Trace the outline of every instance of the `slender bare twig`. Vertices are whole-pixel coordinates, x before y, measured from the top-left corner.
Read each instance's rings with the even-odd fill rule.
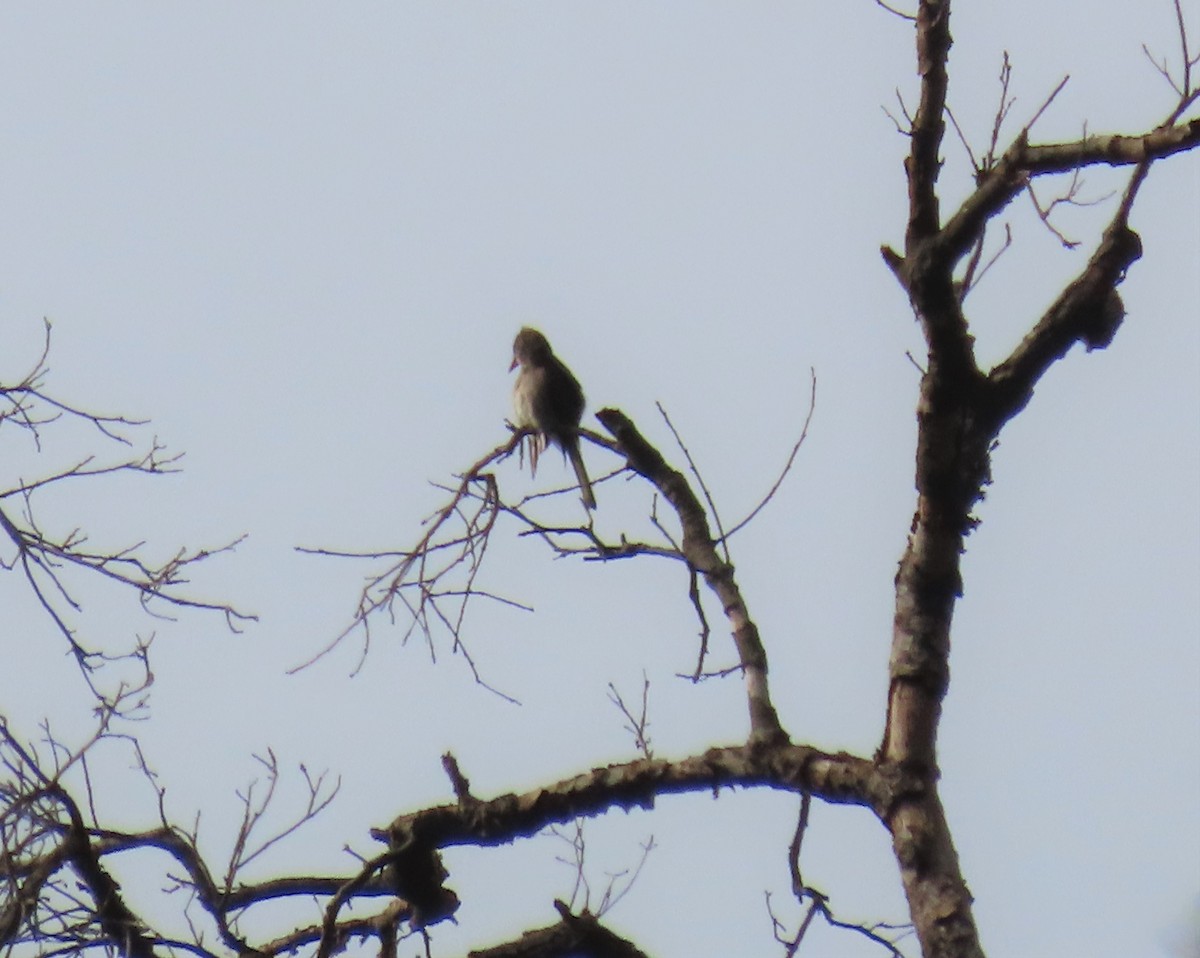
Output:
[[[1024,128],[1027,133],[1032,131],[1033,127],[1065,87],[1070,79],[1070,75],[1064,75],[1058,84],[1052,91],[1027,123]]]
[[[649,724],[648,715],[648,699],[650,684],[648,676],[643,671],[643,682],[639,714],[635,716],[612,682],[608,685],[609,699],[620,710],[626,721],[626,729],[633,735],[636,747],[645,758],[653,758],[648,731]]]
[[[874,0],[877,6],[898,17],[907,21],[915,21],[917,17],[913,14],[906,13],[891,6],[881,0]]]
[[[966,135],[953,112],[949,106],[947,106],[946,113],[957,136],[959,141],[967,155],[973,169],[977,176],[982,172],[983,168],[981,163],[975,154],[968,140]]]
[[[491,535],[499,518],[513,519],[520,526],[517,536],[537,536],[558,556],[607,561],[648,556],[685,561],[674,536],[657,518],[657,496],[652,502],[651,521],[666,539],[667,545],[630,539],[626,534],[612,542],[601,535],[590,513],[582,525],[550,524],[535,516],[530,506],[547,496],[565,493],[574,486],[548,493],[540,492],[513,502],[502,497],[494,468],[521,448],[523,433],[515,430],[509,441],[492,450],[457,477],[456,485],[435,485],[449,496],[446,501],[425,523],[426,530],[412,549],[363,552],[303,547],[298,551],[326,556],[387,561],[383,570],[371,574],[360,592],[357,607],[348,625],[321,649],[290,671],[305,669],[333,651],[350,635],[361,629],[362,644],[351,675],[361,670],[369,651],[374,621],[381,615],[394,624],[401,615],[408,620],[403,642],[416,630],[423,635],[432,660],[436,661],[435,633],[448,635],[452,654],[461,656],[478,684],[512,702],[517,699],[487,684],[464,639],[465,610],[472,598],[482,598],[529,612],[530,606],[482,587],[480,576]],[[615,441],[583,429],[580,435],[603,448],[615,450]],[[624,465],[599,481],[627,471]]]
[[[799,451],[806,439],[815,409],[815,402],[817,381],[814,368],[810,368],[810,382],[809,407],[802,426],[801,432],[776,480],[765,495],[746,517],[738,522],[723,535],[726,541],[750,523],[773,498],[792,468]]]
[[[993,119],[993,123],[988,148],[982,162],[976,169],[977,174],[981,174],[992,168],[995,164],[996,154],[1003,124],[1016,101],[1015,97],[1009,97],[1009,89],[1012,76],[1012,69],[1009,53],[1005,50],[1002,57],[1002,64],[999,77],[1000,81],[999,101]]]
[[[725,561],[729,563],[730,559],[727,543],[721,520],[713,498],[688,448],[670,418],[665,408],[660,402],[656,402],[656,407],[672,434],[677,446],[683,454],[688,465],[689,470],[696,479],[702,492],[709,511],[717,528],[718,535],[715,541],[720,544]]]
[[[1004,223],[1004,229],[1005,237],[1004,241],[989,258],[982,268],[976,272],[983,249],[983,236],[981,235],[975,251],[965,273],[960,285],[959,299],[960,303],[965,299],[966,295],[980,283],[989,271],[1011,247],[1013,242],[1013,236],[1010,224]]]
[[[74,619],[82,609],[79,582],[100,580],[119,589],[132,590],[147,615],[167,619],[166,609],[195,609],[222,613],[230,630],[237,632],[239,624],[256,618],[227,603],[198,599],[184,590],[193,565],[236,547],[241,538],[214,549],[180,550],[161,562],[146,558],[144,542],[113,548],[88,547],[88,536],[78,527],[56,535],[41,524],[34,503],[41,494],[80,481],[126,473],[157,476],[176,472],[182,454],[170,454],[156,436],[140,454],[106,462],[94,451],[75,457],[73,464],[32,479],[8,477],[0,494],[0,539],[11,544],[11,552],[0,556],[0,569],[19,572],[56,630],[65,640],[93,696],[104,705],[112,696],[95,673],[100,665],[144,657],[144,646],[116,654],[93,647],[80,635]],[[51,324],[46,320],[40,354],[16,383],[0,383],[0,427],[12,423],[32,438],[35,453],[42,454],[42,431],[65,419],[90,424],[104,440],[125,447],[134,445],[130,432],[146,424],[144,420],[93,412],[51,394],[45,386],[51,342]]]
[[[48,361],[51,345],[52,323],[44,318],[42,347],[37,359],[21,379],[11,385],[0,384],[0,403],[7,403],[7,409],[0,405],[0,424],[9,419],[30,433],[37,449],[41,449],[39,427],[56,421],[64,416],[87,422],[108,439],[128,446],[134,443],[119,431],[119,427],[136,427],[145,425],[147,421],[132,419],[122,416],[91,412],[52,396],[44,391],[44,380],[49,371]],[[49,407],[52,411],[48,414],[40,413],[39,404]]]
[[[608,913],[633,889],[650,855],[657,848],[652,835],[640,845],[641,853],[637,863],[632,870],[628,869],[608,874],[608,882],[595,913],[599,917]]]
[[[577,818],[569,825],[569,830],[552,824],[547,830],[549,834],[568,845],[570,849],[570,859],[555,855],[556,861],[572,869],[572,886],[567,902],[569,908],[575,911],[577,901],[582,895],[582,908],[587,909],[590,903],[591,890],[586,871],[586,838],[584,820]]]
[[[785,932],[785,925],[774,912],[769,891],[765,893],[766,905],[776,941],[785,946],[785,955],[789,958],[797,953],[815,918],[820,917],[831,927],[854,932],[885,949],[894,958],[906,958],[895,943],[911,933],[912,925],[906,924],[849,922],[836,917],[831,908],[829,896],[807,884],[802,877],[800,862],[803,841],[808,829],[812,798],[810,794],[802,792],[797,825],[789,845],[787,859],[792,894],[799,905],[807,907],[795,933],[789,936]]]
[[[994,115],[988,146],[982,158],[977,160],[963,131],[949,106],[946,107],[946,112],[971,162],[977,185],[996,167],[1000,140],[1004,125],[1017,99],[1009,94],[1012,75],[1012,67],[1009,55],[1005,50],[999,75],[1000,87],[999,100]],[[981,228],[973,244],[960,280],[956,283],[959,303],[963,303],[969,294],[978,284],[991,266],[1011,247],[1012,240],[1011,225],[1004,223],[1005,241],[982,269],[978,270],[986,247],[988,223]],[[1070,76],[1065,76],[1058,84],[1026,123],[1020,135],[1022,139],[1027,139],[1030,131],[1068,82]],[[1065,238],[1050,224],[1047,213],[1041,217],[1046,226],[1065,243]],[[1078,176],[1078,168],[1074,172]]]
[[[360,593],[357,607],[350,623],[323,648],[289,671],[293,673],[305,669],[329,654],[357,629],[362,631],[363,643],[352,676],[362,668],[370,645],[372,619],[382,613],[394,622],[398,603],[403,607],[410,621],[406,637],[414,627],[420,628],[433,655],[433,622],[440,622],[451,632],[453,652],[463,657],[483,685],[460,634],[463,610],[471,597],[497,598],[472,588],[486,551],[487,540],[501,510],[495,476],[488,469],[511,455],[520,446],[524,433],[517,430],[507,442],[489,452],[460,475],[447,503],[426,520],[427,530],[411,550],[353,553],[322,548],[297,547],[301,553],[364,559],[394,559],[383,571],[370,575]],[[459,569],[465,569],[466,587],[445,588],[442,584]],[[443,601],[457,602],[457,609],[449,616],[440,608]],[[519,603],[503,600],[517,607]]]
[[[1142,43],[1142,50],[1149,61],[1177,94],[1181,102],[1193,100],[1196,92],[1193,88],[1191,71],[1200,61],[1200,53],[1195,56],[1190,54],[1188,34],[1180,0],[1173,0],[1181,57],[1181,74],[1177,80],[1165,56],[1161,62],[1156,60],[1146,44]]]
[[[641,853],[638,862],[633,868],[606,874],[606,883],[597,905],[592,906],[592,883],[587,874],[587,845],[584,819],[575,819],[568,828],[551,825],[547,830],[549,834],[568,845],[571,857],[557,856],[555,860],[569,867],[572,871],[572,888],[566,907],[571,911],[580,910],[584,913],[602,917],[613,909],[633,888],[651,852],[657,847],[652,836],[640,845]]]
[[[307,786],[308,796],[305,806],[294,819],[260,840],[254,848],[248,848],[251,837],[260,826],[275,797],[280,775],[278,761],[273,749],[268,748],[266,756],[254,755],[255,760],[266,769],[266,792],[256,800],[253,792],[258,781],[252,781],[243,793],[239,791],[237,795],[243,807],[242,818],[227,867],[224,891],[227,896],[232,889],[235,877],[260,856],[321,814],[337,797],[342,782],[339,776],[326,791],[325,785],[327,773],[321,773],[314,778],[302,763],[299,768]]]

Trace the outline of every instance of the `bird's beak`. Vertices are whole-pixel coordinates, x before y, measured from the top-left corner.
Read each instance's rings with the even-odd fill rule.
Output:
[[[518,359],[514,356],[510,364],[509,368],[509,372],[513,371],[519,363]]]

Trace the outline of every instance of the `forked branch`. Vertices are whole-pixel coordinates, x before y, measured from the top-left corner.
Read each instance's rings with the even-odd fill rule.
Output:
[[[101,651],[79,637],[75,619],[83,604],[81,583],[98,581],[134,593],[147,614],[169,619],[168,610],[195,609],[221,613],[231,631],[255,617],[223,602],[200,599],[187,591],[188,577],[199,563],[236,547],[240,538],[216,548],[180,549],[162,560],[149,558],[144,542],[109,548],[89,547],[87,534],[77,526],[64,533],[50,532],[35,506],[41,496],[73,484],[121,474],[160,476],[178,471],[179,454],[169,454],[156,437],[142,453],[131,455],[123,448],[118,459],[106,461],[89,451],[64,468],[52,469],[39,478],[6,477],[0,490],[0,544],[0,570],[19,572],[60,635],[65,639],[93,694],[105,701],[113,694],[100,688],[93,673],[103,662],[143,655],[141,642],[123,652]],[[120,416],[93,412],[54,396],[45,388],[52,329],[46,322],[42,349],[34,364],[15,383],[0,382],[0,436],[7,444],[20,438],[31,439],[36,456],[44,455],[42,433],[71,421],[90,425],[99,433],[101,445],[134,446],[133,435],[145,422]]]

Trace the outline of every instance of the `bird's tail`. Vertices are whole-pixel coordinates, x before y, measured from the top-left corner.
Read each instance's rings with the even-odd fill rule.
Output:
[[[589,478],[584,465],[578,442],[577,441],[567,447],[567,455],[575,472],[584,504],[587,509],[592,510],[596,509],[596,502]]]

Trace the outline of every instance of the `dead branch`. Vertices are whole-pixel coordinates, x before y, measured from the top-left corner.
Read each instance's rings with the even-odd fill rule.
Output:
[[[80,640],[73,620],[83,607],[76,593],[80,576],[134,592],[146,613],[157,618],[168,618],[164,609],[192,609],[222,613],[230,630],[237,632],[239,623],[256,618],[226,603],[200,599],[186,592],[190,570],[199,563],[236,547],[240,538],[217,548],[181,549],[161,562],[146,557],[143,542],[116,548],[87,548],[88,537],[78,526],[63,534],[52,534],[40,523],[34,501],[49,489],[57,489],[74,482],[127,473],[158,476],[177,471],[181,454],[170,454],[155,437],[142,453],[103,463],[93,452],[80,457],[71,465],[33,479],[10,477],[0,495],[0,530],[12,549],[10,557],[0,557],[0,570],[18,571],[69,648],[94,696],[106,702],[111,696],[97,685],[94,671],[103,663],[145,657],[145,647],[140,644],[131,651],[110,655]],[[45,321],[42,348],[32,367],[14,384],[0,383],[0,428],[10,422],[32,439],[36,453],[42,454],[42,431],[65,418],[92,425],[104,440],[127,448],[135,443],[129,434],[146,422],[121,416],[92,412],[52,395],[45,387],[52,327]]]
[[[730,562],[730,557],[726,541],[727,538],[714,500],[688,448],[670,418],[664,406],[656,401],[656,407],[671,433],[676,445],[684,456],[689,470],[699,486],[713,521],[717,528],[717,537],[714,541],[720,546],[726,563]]]
[[[531,837],[552,826],[562,825],[614,809],[651,808],[660,795],[704,791],[718,792],[722,786],[758,786],[811,793],[829,802],[866,805],[883,815],[915,782],[895,768],[878,767],[863,759],[844,754],[824,753],[809,747],[786,744],[752,743],[743,746],[711,749],[701,754],[675,761],[646,759],[595,769],[519,795],[511,794],[428,808],[401,816],[389,825],[371,832],[375,839],[389,843],[389,854],[366,862],[362,874],[377,872],[386,860],[403,898],[443,905],[458,898],[444,885],[446,875],[437,850],[464,845],[488,847]],[[610,907],[618,896],[615,886],[607,898]]]
[[[88,423],[108,439],[130,447],[134,443],[121,432],[121,427],[138,427],[146,424],[147,420],[136,420],[121,416],[90,412],[44,392],[44,380],[49,371],[48,361],[51,345],[52,325],[48,319],[43,319],[43,341],[41,351],[33,364],[20,380],[11,385],[0,384],[0,427],[7,419],[29,433],[40,451],[40,428],[66,416]],[[49,407],[48,411],[42,412],[42,406]]]
[[[963,203],[941,232],[937,240],[937,256],[953,262],[963,255],[976,240],[987,222],[1004,208],[1035,177],[1058,173],[1069,173],[1089,165],[1133,166],[1140,182],[1143,175],[1136,172],[1154,161],[1193,149],[1200,143],[1200,119],[1172,126],[1160,127],[1141,135],[1089,135],[1080,140],[1062,144],[1030,145],[1022,134],[984,178],[975,193]]]
[[[353,553],[321,548],[297,547],[303,553],[346,558],[394,560],[382,571],[371,575],[362,590],[351,623],[322,649],[289,672],[294,673],[308,667],[328,655],[353,633],[361,630],[363,643],[358,661],[351,674],[357,674],[369,652],[372,622],[380,615],[395,623],[399,605],[410,622],[404,638],[419,628],[434,656],[434,625],[441,622],[451,634],[454,652],[465,658],[480,684],[484,684],[462,639],[459,628],[466,605],[471,597],[491,598],[524,609],[519,603],[472,589],[483,561],[492,529],[501,511],[497,483],[490,468],[508,457],[520,446],[524,434],[516,431],[508,441],[485,455],[458,477],[458,485],[450,489],[450,500],[427,520],[427,531],[410,551]],[[458,586],[454,576],[461,574],[465,587]]]
[[[519,795],[509,794],[469,804],[442,805],[400,816],[384,828],[373,830],[371,836],[396,848],[416,845],[429,849],[466,845],[489,847],[532,836],[552,824],[561,824],[612,809],[651,808],[659,795],[718,790],[727,786],[761,786],[810,793],[830,803],[865,805],[883,813],[916,782],[892,767],[878,767],[867,760],[843,753],[827,753],[807,746],[787,744],[751,744],[717,748],[681,760],[645,759],[595,769]]]
[[[254,884],[237,880],[247,865],[284,837],[290,837],[327,807],[337,789],[301,767],[309,795],[305,810],[295,819],[248,851],[250,839],[261,824],[265,808],[274,796],[279,767],[272,754],[262,760],[272,778],[265,798],[255,799],[251,788],[243,797],[245,813],[226,878],[218,882],[200,852],[196,833],[170,824],[163,803],[164,790],[157,785],[133,737],[108,732],[108,715],[81,749],[69,750],[46,732],[53,766],[47,769],[36,749],[20,743],[0,719],[0,793],[5,799],[0,811],[0,886],[5,892],[0,910],[0,948],[29,942],[57,942],[68,951],[85,950],[107,943],[123,954],[149,956],[159,949],[178,948],[197,954],[214,955],[203,943],[203,924],[212,922],[223,947],[239,954],[276,955],[325,939],[343,943],[354,937],[388,938],[401,922],[414,920],[414,903],[396,900],[370,919],[354,918],[315,928],[299,928],[278,940],[255,946],[235,930],[240,914],[280,899],[322,897],[341,904],[361,898],[396,897],[396,885],[381,875],[391,856],[364,863],[359,873],[349,878],[323,876],[282,878]],[[84,787],[86,802],[78,802],[65,780],[72,769],[86,767],[86,754],[105,743],[127,743],[158,800],[160,823],[147,831],[133,832],[105,828],[96,821],[90,786]],[[169,874],[165,894],[184,892],[189,896],[183,912],[195,938],[189,942],[168,938],[152,929],[128,904],[110,874],[107,861],[134,850],[163,852],[182,869],[182,874]],[[202,910],[204,923],[195,921],[190,913],[194,904]]]
[[[1195,98],[1186,81],[1166,120],[1141,135],[1088,136],[1067,144],[1031,145],[1028,124],[993,165],[978,177],[975,191],[944,224],[940,224],[937,189],[950,41],[948,0],[922,0],[917,20],[917,62],[922,91],[908,159],[909,207],[903,256],[885,247],[883,257],[904,288],[920,322],[929,353],[920,388],[916,466],[917,503],[908,541],[898,573],[886,725],[878,758],[927,775],[929,789],[902,801],[885,817],[924,954],[976,958],[981,954],[969,896],[936,787],[936,733],[948,680],[951,614],[962,590],[961,561],[965,538],[978,522],[972,511],[991,479],[990,457],[1001,427],[1029,402],[1035,382],[1078,341],[1091,350],[1108,346],[1125,316],[1117,287],[1141,252],[1141,242],[1127,223],[1135,197],[1153,162],[1200,145],[1200,119],[1181,120]],[[1005,361],[986,374],[979,367],[954,270],[968,252],[977,262],[986,225],[1037,176],[1076,171],[1100,163],[1133,168],[1119,205],[1089,262]],[[1061,84],[1029,123],[1036,120],[1061,88]]]
[[[757,628],[750,617],[735,578],[733,566],[718,555],[716,542],[710,533],[706,513],[683,475],[670,467],[660,453],[642,437],[632,422],[619,410],[608,408],[597,413],[597,418],[614,437],[630,468],[650,482],[674,509],[682,528],[681,551],[690,568],[698,572],[716,596],[731,626],[746,684],[752,741],[778,741],[787,739],[770,698],[767,677],[767,658]]]
[[[620,413],[604,409],[596,416],[611,433],[615,414],[642,457],[649,453],[663,468],[650,478],[652,486],[670,503],[684,532],[682,544],[658,518],[657,497],[652,501],[651,521],[663,535],[667,544],[632,540],[624,535],[612,542],[600,533],[590,513],[582,525],[551,525],[534,516],[531,506],[541,495],[509,503],[501,494],[495,468],[520,448],[524,433],[517,432],[458,476],[458,484],[444,487],[449,500],[427,520],[427,529],[413,548],[407,550],[353,553],[322,548],[303,548],[299,551],[328,556],[389,560],[386,568],[368,577],[349,625],[322,649],[291,671],[308,667],[338,647],[347,637],[361,629],[362,647],[352,675],[361,668],[369,651],[373,622],[381,615],[394,624],[401,613],[409,620],[404,640],[416,629],[423,635],[432,658],[436,659],[435,628],[450,637],[451,651],[466,660],[476,682],[512,702],[515,698],[486,684],[465,642],[462,627],[466,606],[471,598],[484,598],[528,611],[528,606],[477,586],[492,531],[501,517],[516,521],[519,536],[538,536],[558,556],[602,562],[648,555],[687,563],[692,580],[691,597],[701,623],[701,650],[695,678],[702,676],[708,629],[695,578],[700,574],[715,592],[732,623],[740,662],[751,698],[752,736],[772,738],[783,734],[766,690],[766,657],[735,584],[727,546],[728,535],[709,535],[706,514],[716,514],[715,504],[679,434],[667,420],[709,504],[707,513],[682,476],[673,472]],[[781,474],[762,501],[730,533],[740,530],[772,499],[792,465],[806,434],[813,410],[812,402],[800,437]],[[621,437],[615,441],[583,429],[582,437],[623,457],[627,465],[610,473],[610,478],[634,466]]]

